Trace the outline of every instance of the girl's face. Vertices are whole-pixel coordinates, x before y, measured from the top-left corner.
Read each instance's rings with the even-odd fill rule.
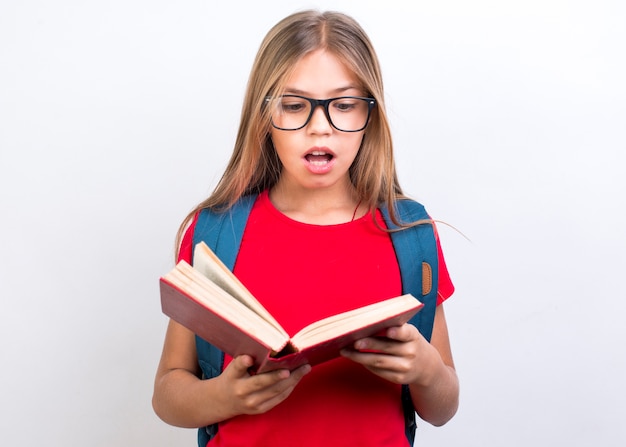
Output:
[[[364,130],[356,132],[344,132],[336,129],[329,123],[323,107],[319,106],[314,109],[311,120],[302,129],[289,131],[271,128],[271,137],[278,156],[283,166],[279,183],[289,188],[342,190],[346,191],[351,187],[348,172],[358,152],[363,138]],[[286,83],[285,95],[296,95],[316,99],[325,99],[346,96],[365,96],[356,77],[342,62],[333,55],[323,50],[318,50],[303,57],[295,66],[295,70]],[[293,114],[294,107],[300,107],[301,105],[287,103],[288,113]],[[339,104],[340,108],[352,106]]]

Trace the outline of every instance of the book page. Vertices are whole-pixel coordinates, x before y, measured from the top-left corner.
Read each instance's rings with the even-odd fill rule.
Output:
[[[292,337],[292,343],[301,349],[327,340],[340,335],[349,333],[384,321],[393,319],[401,314],[416,313],[424,305],[410,294],[393,298],[332,316],[315,322],[304,328]]]
[[[286,332],[273,317],[258,301],[204,242],[199,242],[194,249],[193,268],[201,273],[222,289],[259,315],[266,321],[286,336]]]
[[[185,296],[193,300],[209,311],[235,326],[242,332],[262,342],[271,349],[278,350],[282,349],[288,340],[288,336],[276,328],[247,306],[235,299],[229,294],[184,261],[180,261],[174,269],[161,278],[183,292]],[[194,330],[199,328],[190,328]]]

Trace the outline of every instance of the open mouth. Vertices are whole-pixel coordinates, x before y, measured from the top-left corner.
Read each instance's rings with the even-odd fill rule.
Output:
[[[329,163],[333,159],[333,155],[329,153],[322,151],[313,151],[305,155],[305,159],[311,164],[320,166]]]

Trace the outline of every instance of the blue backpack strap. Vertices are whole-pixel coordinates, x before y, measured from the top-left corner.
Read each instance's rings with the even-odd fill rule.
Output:
[[[232,271],[234,266],[241,242],[242,237],[250,211],[256,199],[256,194],[243,197],[229,209],[223,212],[218,212],[207,209],[202,210],[199,214],[196,224],[193,237],[193,247],[202,240],[213,250],[223,263]]]
[[[424,337],[430,342],[431,338],[437,301],[438,259],[436,242],[433,225],[424,224],[397,231],[390,232],[400,269],[403,293],[410,293],[424,304],[423,308],[410,322],[416,326]],[[401,222],[413,222],[419,220],[427,220],[431,218],[420,203],[410,200],[398,200],[395,205]],[[383,208],[382,212],[388,229],[399,229],[391,220],[387,209]],[[425,290],[422,279],[430,273],[430,286]]]
[[[193,249],[201,240],[205,242],[232,272],[238,254],[243,234],[250,211],[256,199],[256,195],[242,197],[232,208],[222,212],[218,212],[207,209],[202,210],[198,216],[193,235]],[[216,377],[221,373],[224,361],[224,353],[196,335],[196,345],[198,360],[204,379]],[[205,447],[207,443],[217,432],[217,424],[198,429],[198,443],[199,447]]]
[[[391,237],[400,269],[403,293],[410,293],[425,305],[409,322],[417,327],[421,334],[429,341],[431,337],[437,301],[438,267],[438,255],[433,225],[424,224],[391,232]],[[410,200],[398,200],[395,205],[400,222],[412,222],[423,219],[430,219],[423,206],[417,202]],[[417,426],[415,412],[408,385],[402,385],[402,402],[405,419],[405,433],[410,444],[413,445]],[[392,222],[387,208],[381,208],[388,229],[398,229],[397,225]],[[430,279],[428,283],[424,284],[423,278]]]

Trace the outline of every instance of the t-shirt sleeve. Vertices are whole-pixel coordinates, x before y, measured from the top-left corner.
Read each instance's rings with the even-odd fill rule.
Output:
[[[434,229],[437,247],[438,259],[438,294],[437,305],[442,303],[453,295],[455,289],[450,277],[443,253],[437,228],[435,224]]]
[[[437,236],[438,265],[438,294],[437,305],[441,304],[449,298],[453,294],[455,289],[450,277],[445,260],[439,239]]]
[[[178,261],[184,260],[190,264],[192,263],[193,243],[193,236],[198,217],[198,214],[196,214],[188,228],[186,229],[181,242],[178,255]]]

